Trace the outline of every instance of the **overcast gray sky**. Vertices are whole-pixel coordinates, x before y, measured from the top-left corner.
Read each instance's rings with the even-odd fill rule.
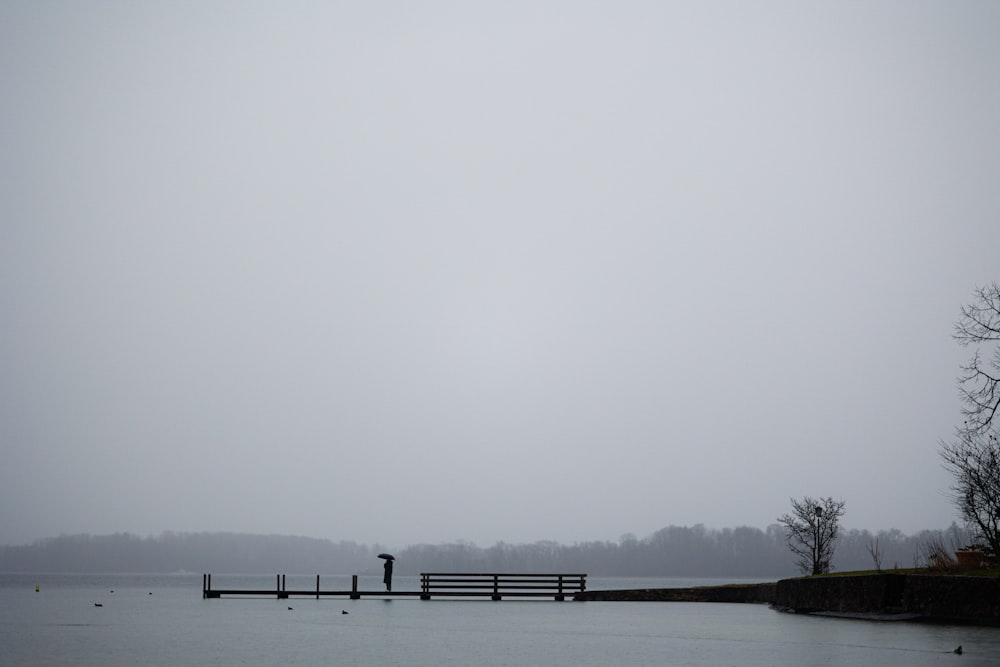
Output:
[[[955,379],[967,355],[951,338],[952,326],[975,287],[1000,278],[1000,2],[802,2],[19,2],[0,5],[0,543],[15,544],[62,533],[225,531],[296,534],[379,543],[577,541],[647,535],[666,525],[767,526],[801,494],[845,498],[847,528],[945,528],[956,517],[936,449],[960,418]]]

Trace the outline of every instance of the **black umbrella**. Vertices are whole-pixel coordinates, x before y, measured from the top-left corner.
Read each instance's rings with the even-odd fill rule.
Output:
[[[395,558],[393,555],[385,553],[379,553],[377,557],[382,559],[391,560],[395,560]]]

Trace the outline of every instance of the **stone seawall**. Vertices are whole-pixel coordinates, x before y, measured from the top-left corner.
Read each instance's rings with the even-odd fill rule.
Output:
[[[888,620],[895,619],[919,619],[1000,625],[1000,578],[982,577],[885,573],[869,575],[848,575],[786,579],[773,583],[661,589],[594,590],[577,594],[574,599],[586,601],[693,602],[765,603],[783,611],[837,615]]]
[[[719,586],[683,588],[653,589],[599,590],[586,591],[575,596],[575,600],[612,601],[699,602],[768,603],[773,604],[775,600],[776,583],[764,583],[762,584],[743,584]]]
[[[919,618],[933,620],[998,624],[1000,620],[1000,579],[991,577],[958,576],[886,573],[869,575],[852,575],[788,579],[777,582],[774,606],[778,609],[803,613],[825,613],[879,617]]]
[[[900,574],[885,574],[881,575],[809,577],[782,580],[777,583],[775,605],[780,609],[802,613],[819,612],[891,614],[901,614],[905,612],[902,601],[906,575]]]

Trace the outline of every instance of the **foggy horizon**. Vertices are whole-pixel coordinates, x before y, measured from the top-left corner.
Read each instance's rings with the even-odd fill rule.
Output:
[[[60,539],[86,536],[94,538],[106,538],[118,535],[127,535],[144,540],[155,540],[170,535],[241,535],[249,537],[284,539],[305,539],[329,542],[333,544],[350,543],[372,548],[396,550],[422,546],[441,546],[466,544],[485,549],[501,544],[514,546],[553,542],[564,547],[600,543],[622,544],[628,539],[647,540],[662,530],[672,528],[690,529],[702,526],[708,531],[713,532],[748,528],[765,532],[772,526],[781,527],[775,522],[766,526],[707,526],[703,524],[677,525],[665,525],[643,534],[623,533],[614,537],[599,537],[562,541],[549,538],[541,538],[529,540],[511,540],[495,539],[487,541],[478,541],[459,538],[431,541],[398,542],[390,541],[363,541],[344,536],[305,535],[276,533],[259,533],[247,531],[211,530],[188,531],[184,530],[166,530],[147,533],[138,533],[131,531],[113,531],[105,533],[76,532],[42,536],[18,543],[0,543],[0,547],[25,547]],[[968,530],[956,519],[951,525],[938,527],[927,527],[911,531],[898,531],[907,538],[915,538],[926,532],[947,534],[954,526],[964,533]],[[894,528],[861,528],[841,524],[841,530],[845,533],[856,531],[876,536],[880,533],[898,530]]]
[[[971,353],[952,339],[954,323],[976,287],[1000,280],[1000,77],[1000,3],[681,2],[336,3],[112,2],[86,4],[0,3],[0,313],[0,544],[24,544],[62,534],[205,532],[295,535],[383,544],[582,542],[646,536],[666,526],[767,527],[804,495],[845,499],[844,528],[914,532],[958,522],[937,448],[961,420],[956,378]]]

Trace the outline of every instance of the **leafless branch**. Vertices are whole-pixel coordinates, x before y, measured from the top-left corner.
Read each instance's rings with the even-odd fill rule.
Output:
[[[969,362],[961,367],[962,374],[958,379],[960,397],[963,403],[962,412],[965,420],[960,432],[966,435],[983,434],[988,430],[1000,411],[1000,345],[996,345],[1000,340],[1000,285],[995,282],[988,286],[977,288],[973,293],[973,302],[961,308],[961,318],[955,325],[954,337],[963,346],[976,346]],[[992,353],[987,361],[981,354],[981,347],[993,345]]]

